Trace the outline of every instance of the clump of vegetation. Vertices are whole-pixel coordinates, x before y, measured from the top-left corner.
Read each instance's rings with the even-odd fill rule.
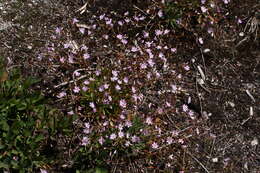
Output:
[[[35,172],[40,167],[54,161],[46,154],[48,150],[52,150],[51,146],[48,146],[48,140],[55,137],[54,136],[59,129],[57,127],[58,118],[56,110],[46,106],[47,100],[40,92],[30,89],[35,84],[40,81],[32,78],[24,79],[20,74],[19,70],[12,70],[7,77],[7,72],[4,71],[2,65],[2,70],[0,86],[0,169],[13,170],[18,170],[21,172]]]

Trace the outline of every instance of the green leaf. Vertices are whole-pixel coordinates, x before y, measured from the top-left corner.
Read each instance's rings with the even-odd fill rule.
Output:
[[[0,126],[2,130],[7,131],[9,131],[9,126],[6,121],[4,121],[4,120],[0,122]]]
[[[9,168],[8,164],[6,164],[2,162],[0,162],[0,168],[3,168],[8,169]]]

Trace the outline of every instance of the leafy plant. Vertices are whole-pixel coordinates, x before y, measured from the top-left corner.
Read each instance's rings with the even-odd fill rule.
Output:
[[[33,172],[38,167],[49,162],[45,155],[43,153],[43,146],[46,142],[48,138],[56,132],[54,116],[55,111],[46,106],[46,98],[43,97],[40,92],[31,90],[31,86],[40,81],[32,78],[22,79],[18,69],[9,74],[9,79],[0,82],[0,88],[0,170],[3,169],[19,170],[21,172]]]

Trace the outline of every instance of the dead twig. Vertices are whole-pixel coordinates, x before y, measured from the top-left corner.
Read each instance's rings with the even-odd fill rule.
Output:
[[[208,173],[210,173],[206,167],[195,157],[190,153],[188,151],[187,154],[191,156],[204,170]]]

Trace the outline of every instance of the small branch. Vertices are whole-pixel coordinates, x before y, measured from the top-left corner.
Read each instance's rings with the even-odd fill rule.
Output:
[[[196,158],[190,153],[188,151],[187,154],[191,156],[204,170],[208,173],[210,173],[206,167]]]
[[[68,84],[73,83],[77,81],[81,80],[87,77],[89,75],[84,75],[82,76],[81,76],[78,78],[74,80],[69,81],[61,83],[61,84],[54,86],[54,88],[58,88],[64,86]]]

